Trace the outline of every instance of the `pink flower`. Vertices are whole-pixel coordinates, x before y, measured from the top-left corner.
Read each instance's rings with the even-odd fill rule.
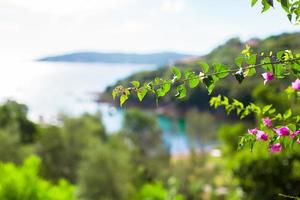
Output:
[[[280,143],[275,143],[277,144],[271,144],[269,147],[270,152],[273,153],[280,152],[282,149],[282,147]]]
[[[262,141],[267,141],[268,140],[268,136],[264,131],[258,130],[256,136],[257,140],[261,141],[264,140]]]
[[[298,131],[293,132],[290,136],[292,139],[298,134],[299,134],[300,130],[296,130]]]
[[[288,127],[287,126],[283,126],[277,129],[274,129],[276,133],[280,136],[286,136],[290,135],[290,131]]]
[[[263,122],[264,126],[269,127],[269,128],[272,127],[272,120],[269,118],[263,118]]]
[[[300,144],[300,139],[299,137],[296,141],[296,142]]]
[[[264,82],[265,85],[268,81],[270,81],[274,79],[274,75],[270,72],[266,72],[262,74],[263,77],[265,81]]]
[[[293,83],[292,81],[292,87],[293,89],[298,91],[299,89],[300,91],[300,79],[296,79]]]
[[[256,135],[258,130],[259,129],[255,128],[253,129],[248,129],[248,133],[254,135]]]

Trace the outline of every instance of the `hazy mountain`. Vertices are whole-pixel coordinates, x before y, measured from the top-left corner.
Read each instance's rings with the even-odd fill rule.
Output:
[[[160,65],[174,62],[178,60],[184,59],[190,57],[191,55],[182,54],[178,53],[170,52],[157,53],[147,54],[137,54],[115,53],[109,53],[89,52],[79,52],[73,53],[53,56],[41,58],[37,61],[63,62],[79,62],[94,63],[98,62],[105,63],[127,63],[150,64],[156,64]]]

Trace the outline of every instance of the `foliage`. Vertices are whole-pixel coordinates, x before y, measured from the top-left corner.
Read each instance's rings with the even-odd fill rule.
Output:
[[[283,113],[278,113],[276,109],[271,105],[267,105],[261,108],[253,103],[246,106],[242,103],[235,99],[230,103],[227,97],[218,96],[211,99],[211,105],[216,108],[220,106],[224,106],[228,114],[235,110],[238,116],[239,114],[242,119],[252,113],[256,115],[258,119],[262,119],[261,121],[259,131],[257,128],[248,130],[248,134],[241,138],[239,145],[239,148],[243,147],[245,143],[250,143],[251,150],[254,145],[256,141],[268,141],[270,149],[274,144],[284,144],[284,148],[291,147],[294,143],[299,141],[298,137],[299,129],[300,115],[293,115],[291,108]],[[282,134],[282,130],[286,130],[286,133]],[[267,138],[261,138],[262,135]]]
[[[8,101],[0,106],[0,160],[19,163],[29,154],[36,152],[41,161],[36,157],[28,158],[21,167],[11,163],[0,163],[0,199],[10,200],[25,199],[31,200],[40,199],[75,199],[74,194],[75,188],[78,198],[86,200],[108,200],[120,199],[152,200],[243,199],[278,199],[278,193],[299,197],[300,163],[300,138],[299,75],[300,70],[299,33],[268,37],[264,40],[254,39],[247,42],[247,46],[237,38],[232,39],[199,60],[181,63],[151,72],[143,72],[120,83],[113,92],[113,96],[119,99],[120,104],[131,103],[130,98],[134,95],[136,100],[151,103],[157,98],[163,106],[176,99],[180,99],[173,107],[187,109],[196,106],[200,110],[195,109],[185,112],[186,128],[190,142],[203,145],[202,152],[193,147],[188,155],[171,155],[162,138],[162,133],[154,116],[143,110],[134,109],[126,110],[122,128],[119,132],[111,135],[106,133],[99,114],[84,114],[79,117],[61,116],[61,121],[56,125],[36,124],[28,119],[26,106],[13,101]],[[299,1],[281,0],[279,2],[293,23],[299,21]],[[262,0],[252,0],[253,6],[257,3],[262,3],[264,12],[274,5],[276,1]],[[233,115],[233,119],[241,118],[248,121],[239,124],[219,116],[226,112]],[[219,141],[218,146],[222,151],[215,149],[208,151],[206,146],[217,137]],[[216,109],[209,114],[200,109],[210,105]],[[60,178],[64,178],[77,185],[76,188]],[[262,149],[268,149],[273,153],[283,150],[281,154],[272,154]],[[220,95],[208,99],[213,92]],[[220,127],[217,136],[215,130]]]
[[[164,96],[171,91],[171,86],[175,87],[176,91],[175,96],[180,99],[185,97],[187,94],[187,87],[194,88],[198,86],[200,82],[207,88],[209,95],[213,90],[220,79],[224,79],[230,74],[232,74],[240,84],[246,78],[255,75],[258,69],[266,71],[266,73],[280,79],[285,77],[288,75],[300,76],[300,54],[294,54],[289,51],[281,51],[274,54],[271,52],[268,56],[264,53],[258,54],[251,53],[250,46],[246,46],[240,57],[236,58],[235,63],[235,67],[231,68],[225,65],[219,64],[214,64],[210,67],[206,62],[200,62],[199,65],[202,70],[195,72],[188,69],[182,72],[176,67],[172,67],[173,74],[173,78],[169,79],[164,79],[157,76],[154,80],[147,83],[141,84],[137,81],[133,81],[131,87],[125,87],[121,85],[117,86],[112,92],[113,98],[120,96],[120,105],[122,106],[126,101],[131,93],[136,93],[140,101],[142,101],[147,92],[155,94],[158,99],[159,98]],[[300,94],[299,92],[295,92],[299,99]],[[266,82],[271,80],[264,80]],[[142,96],[139,94],[143,92]]]
[[[140,176],[140,180],[146,180],[148,181],[155,180],[155,178],[162,177],[169,163],[169,152],[162,140],[162,134],[157,122],[155,118],[149,114],[134,109],[126,111],[125,116],[124,115],[123,129],[125,136],[130,140],[132,144],[133,156],[133,161],[137,167],[137,171]]]
[[[281,6],[287,15],[287,16],[290,21],[295,21],[297,24],[300,20],[300,1],[298,0],[277,0],[277,1]],[[274,7],[274,0],[261,0],[262,8],[262,13],[267,11],[272,7]],[[259,0],[251,0],[251,5],[254,6],[258,1]]]
[[[90,145],[97,141],[99,142],[106,137],[104,127],[101,121],[101,117],[98,115],[85,114],[80,117],[76,118],[71,118],[66,116],[62,117],[62,127],[54,126],[48,126],[44,127],[43,132],[37,146],[37,154],[41,157],[43,165],[42,166],[42,171],[44,176],[53,180],[57,180],[61,177],[65,178],[71,182],[75,182],[77,178],[77,172],[80,161],[82,160],[84,151],[89,148]]]
[[[239,183],[245,193],[245,199],[278,199],[278,194],[288,194],[294,196],[300,196],[299,189],[300,179],[298,174],[300,158],[299,153],[292,153],[289,155],[281,155],[269,157],[261,158],[261,157],[249,159],[248,161],[244,160],[240,160],[239,167],[234,170],[234,175],[239,178]]]
[[[242,150],[238,153],[234,153],[234,147],[226,147],[237,143],[237,134],[241,134],[241,131],[245,131],[246,127],[237,125],[233,127],[224,126],[220,136],[225,142],[224,147],[226,154],[233,154],[236,156],[228,162],[230,163],[229,167],[234,169],[232,176],[237,178],[241,188],[248,195],[239,195],[246,199],[274,199],[278,194],[285,193],[291,194],[296,196],[299,195],[298,191],[299,179],[295,173],[294,168],[297,168],[299,159],[298,155],[300,140],[300,117],[299,113],[300,87],[300,54],[284,49],[277,50],[273,53],[271,50],[254,53],[249,45],[246,45],[239,56],[235,58],[234,64],[207,63],[203,61],[198,61],[195,65],[194,70],[187,68],[182,69],[174,66],[170,69],[172,77],[168,76],[161,77],[157,76],[143,83],[136,80],[131,82],[130,86],[119,85],[112,90],[112,95],[114,99],[119,97],[120,107],[124,104],[132,94],[136,93],[138,100],[142,101],[147,94],[151,93],[158,99],[167,95],[175,90],[174,96],[178,99],[182,99],[186,97],[189,91],[200,85],[204,86],[210,95],[219,81],[231,75],[240,84],[244,82],[245,78],[252,77],[252,81],[257,73],[264,79],[265,90],[256,90],[256,98],[260,98],[259,106],[253,102],[246,104],[236,99],[230,100],[225,96],[221,96],[213,97],[210,101],[210,105],[216,109],[222,106],[228,114],[233,112],[242,119],[248,117],[254,117],[257,121],[256,126],[248,129],[248,133],[241,137],[237,148],[240,149],[245,145],[249,145],[252,153],[254,150],[254,156],[249,158],[249,152]],[[289,20],[298,23],[300,18],[300,0],[277,0],[287,14]],[[283,83],[279,89],[268,89],[270,82],[281,79],[288,80],[289,84]],[[270,7],[274,7],[274,0],[261,0],[263,8],[262,12],[266,12]],[[268,148],[270,153],[276,153],[285,150],[281,155],[272,155],[255,151],[254,146],[258,149],[264,148]],[[237,49],[232,49],[233,52],[239,48],[240,43],[236,40],[228,42],[236,45]],[[272,98],[275,92],[282,92],[277,98]],[[289,98],[286,104],[282,106],[281,100],[285,101],[284,97]],[[259,0],[252,0],[251,4],[254,6]],[[267,100],[273,104],[265,104]],[[299,143],[294,148],[293,143]],[[282,174],[283,173],[284,178],[280,178]],[[263,94],[261,99],[259,94]],[[193,121],[193,116],[189,120]],[[234,136],[233,140],[229,139]],[[293,171],[289,168],[293,167]]]
[[[201,113],[194,109],[187,112],[186,115],[185,119],[186,123],[186,132],[189,138],[189,142],[192,149],[196,149],[200,146],[201,147],[203,147],[211,142],[216,140],[216,134],[215,134],[217,130],[216,120],[213,116],[212,114],[203,112]]]
[[[0,127],[1,129],[5,129],[7,133],[12,134],[19,134],[19,138],[20,142],[25,143],[32,143],[36,138],[38,134],[38,127],[31,121],[27,118],[28,110],[27,106],[26,105],[17,103],[16,101],[8,100],[0,106]]]
[[[157,77],[152,81],[144,83],[142,87],[139,81],[132,81],[132,87],[126,88],[120,85],[115,88],[112,93],[114,99],[120,94],[120,105],[122,106],[132,92],[136,92],[141,102],[147,92],[153,92],[158,98],[164,96],[170,91],[172,86],[175,86],[177,93],[175,96],[180,99],[185,97],[187,93],[186,87],[195,88],[201,81],[206,87],[210,95],[219,79],[225,78],[231,73],[240,84],[247,76],[254,76],[258,71],[264,71],[262,75],[265,84],[275,79],[281,79],[289,76],[293,76],[297,78],[286,90],[290,98],[294,97],[295,101],[300,101],[300,79],[300,54],[293,54],[290,50],[280,51],[274,54],[271,51],[267,56],[263,51],[260,55],[252,53],[251,47],[247,45],[239,57],[235,58],[235,68],[231,68],[221,64],[212,64],[212,70],[206,62],[200,62],[199,64],[202,69],[199,74],[188,69],[182,73],[177,67],[172,67],[173,79],[165,79]],[[250,134],[243,136],[240,142],[240,148],[247,142],[252,148],[256,141],[268,141],[270,152],[276,152],[281,151],[283,141],[285,146],[292,144],[296,141],[300,144],[300,139],[298,135],[300,128],[297,124],[300,122],[299,115],[292,116],[291,108],[282,114],[277,112],[275,108],[272,108],[272,104],[266,106],[262,108],[252,103],[246,106],[235,98],[231,104],[226,96],[222,101],[220,96],[211,99],[210,105],[216,108],[220,106],[224,106],[228,114],[235,110],[237,115],[240,115],[241,119],[246,117],[253,112],[259,117],[265,117],[263,125],[269,129],[268,132],[261,126],[261,130],[253,129],[249,130]],[[286,139],[279,136],[289,136],[292,138],[287,144]],[[141,90],[144,91],[142,97],[138,94]],[[281,132],[285,128],[287,133],[283,135]],[[276,121],[276,127],[271,123]],[[264,124],[268,120],[269,125]]]
[[[79,195],[82,199],[89,200],[123,200],[130,199],[134,191],[134,188],[132,184],[133,180],[132,174],[134,173],[132,165],[130,161],[131,157],[130,151],[125,143],[117,137],[110,138],[108,143],[98,143],[93,145],[92,149],[85,154],[85,159],[80,165],[78,173],[79,173],[79,178],[78,182],[79,188]]]
[[[251,152],[246,148],[236,152],[238,136],[246,131],[247,126],[241,123],[229,125],[223,126],[219,131],[220,138],[222,143],[222,148],[225,155],[223,158],[226,163],[224,167],[227,168],[230,175],[230,180],[238,187],[243,190],[239,199],[282,199],[277,195],[282,194],[289,194],[292,196],[299,196],[299,176],[297,171],[299,166],[300,145],[296,145],[293,150],[279,154],[271,154],[261,150],[267,146],[265,143],[255,143],[256,148]]]
[[[201,59],[182,61],[179,62],[175,65],[182,71],[189,69],[199,73],[201,61],[204,61],[210,65],[217,63],[221,63],[227,66],[235,67],[235,58],[238,57],[244,46],[248,44],[252,47],[253,51],[259,54],[262,52],[278,52],[285,49],[290,49],[299,54],[299,49],[300,45],[299,40],[299,33],[285,33],[277,36],[271,36],[265,39],[252,39],[245,42],[240,41],[238,38],[232,39],[210,52],[209,54],[201,56]],[[196,106],[198,109],[210,111],[208,103],[210,97],[207,93],[204,87],[197,87],[192,89],[187,88],[187,97],[177,100],[176,101],[175,92],[170,91],[164,98],[159,97],[159,107],[168,106],[175,106],[178,111],[185,111]],[[258,79],[253,77],[252,78],[244,79],[243,84],[236,84],[233,79],[229,78],[225,80],[219,80],[219,82],[216,86],[212,94],[221,94],[232,98],[236,98],[247,104],[253,100],[251,97],[251,90],[258,86],[262,82]],[[169,78],[172,74],[169,66],[163,66],[157,70],[146,72],[141,72],[133,75],[117,83],[116,85],[121,85],[125,86],[133,80],[138,80],[142,83],[149,82],[157,77]],[[134,95],[131,95],[126,102],[126,106],[139,106],[149,108],[156,107],[153,103],[155,100],[155,95],[150,92],[144,98],[141,103]],[[106,92],[100,97],[111,101],[111,94],[108,98],[108,92],[111,93],[112,88],[108,87]],[[277,81],[281,85],[285,83]]]
[[[181,195],[176,193],[176,186],[172,183],[170,183],[176,181],[172,177],[169,181],[170,188],[168,189],[164,187],[161,183],[148,183],[142,186],[140,190],[137,194],[136,196],[136,200],[184,200],[185,198]]]
[[[21,163],[25,157],[26,157],[32,153],[32,148],[31,146],[23,145],[19,142],[19,138],[18,135],[14,134],[7,133],[6,131],[0,130],[0,160],[4,162],[8,162]]]
[[[69,200],[74,199],[74,187],[64,180],[59,181],[58,185],[54,185],[47,181],[39,177],[39,172],[40,160],[36,157],[31,157],[25,160],[23,165],[18,167],[11,163],[3,164],[5,163],[0,163],[0,175],[1,173],[0,182],[0,199],[11,200]]]

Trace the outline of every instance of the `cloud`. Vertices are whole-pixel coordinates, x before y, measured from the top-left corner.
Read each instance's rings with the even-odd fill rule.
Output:
[[[182,0],[164,0],[161,5],[160,8],[160,10],[164,12],[175,13],[179,13],[185,10],[186,10],[187,6],[185,2]]]
[[[74,13],[78,13],[86,11],[90,11],[107,12],[117,9],[119,9],[131,3],[137,1],[135,0],[80,0],[25,0],[27,1],[21,0],[5,0],[1,3],[9,3],[13,5],[25,8],[34,12],[41,12],[45,13],[61,15],[65,15]]]

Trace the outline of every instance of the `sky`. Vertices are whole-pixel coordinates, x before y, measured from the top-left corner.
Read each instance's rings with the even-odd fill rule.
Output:
[[[157,0],[0,0],[0,58],[35,59],[42,56],[81,51],[124,52],[137,52],[142,53],[166,51],[175,51],[199,55],[205,54],[231,37],[240,37],[243,41],[255,37],[263,38],[270,35],[298,31],[299,27],[289,23],[286,17],[279,7],[265,14],[260,13],[260,6],[251,9],[250,0]]]

